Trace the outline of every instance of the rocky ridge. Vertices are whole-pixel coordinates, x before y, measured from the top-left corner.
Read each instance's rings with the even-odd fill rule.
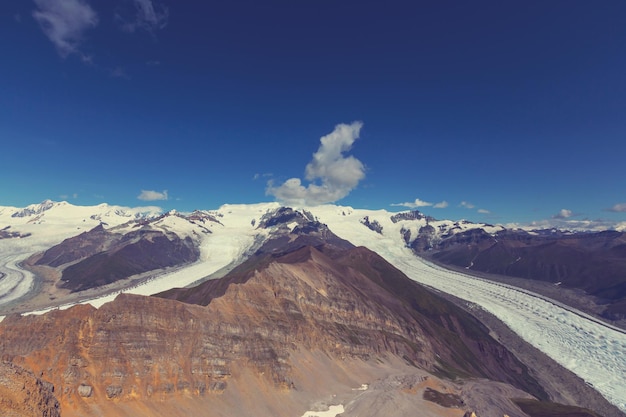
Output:
[[[123,294],[98,309],[83,304],[64,311],[53,311],[41,316],[8,316],[0,325],[0,353],[14,364],[31,370],[53,383],[65,415],[88,415],[103,407],[122,414],[125,407],[149,407],[156,400],[177,404],[238,396],[246,382],[240,375],[254,375],[258,388],[293,396],[310,388],[306,378],[321,378],[335,367],[352,363],[349,369],[357,374],[374,363],[396,362],[395,368],[425,373],[436,380],[494,379],[539,398],[549,397],[529,374],[525,366],[489,336],[488,330],[472,317],[413,282],[377,255],[364,248],[357,248],[337,237],[324,225],[300,212],[281,210],[261,220],[259,227],[272,227],[272,237],[248,260],[221,279],[208,281],[196,288],[167,291],[158,298]],[[327,361],[326,368],[303,372],[303,356],[310,364]],[[501,400],[510,415],[515,413],[515,407],[505,395]],[[273,410],[274,415],[292,415],[279,410]],[[494,410],[478,410],[487,415]],[[164,406],[163,413],[173,409]]]

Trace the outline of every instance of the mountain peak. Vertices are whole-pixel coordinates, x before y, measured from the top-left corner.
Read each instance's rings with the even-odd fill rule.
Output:
[[[26,207],[21,210],[16,212],[12,214],[12,217],[26,217],[40,214],[58,205],[68,204],[64,202],[58,203],[48,199],[37,204],[33,204]]]

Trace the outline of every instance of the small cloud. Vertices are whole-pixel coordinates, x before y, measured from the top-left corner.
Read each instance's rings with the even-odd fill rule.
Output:
[[[78,194],[76,193],[74,193],[70,195],[66,194],[59,195],[59,196],[62,200],[66,200],[70,198],[76,199],[77,197],[78,199]]]
[[[593,231],[615,230],[620,231],[625,231],[626,222],[620,222],[622,223],[604,219],[568,219],[551,217],[551,219],[535,221],[528,224],[516,224],[516,226],[527,230],[538,229],[545,229],[556,228],[562,230]],[[511,227],[514,225],[510,224],[506,227]]]
[[[151,61],[147,61],[146,64],[147,66],[151,66],[152,67],[161,65],[161,62],[157,60],[149,60]]]
[[[433,205],[433,208],[445,208],[449,205],[447,201],[442,201]]]
[[[140,194],[139,194],[137,198],[144,201],[169,200],[168,199],[168,191],[166,190],[162,191],[164,192],[159,192],[150,190],[142,190]]]
[[[422,207],[431,206],[434,204],[429,202],[423,201],[418,198],[416,198],[414,202],[396,203],[391,204],[391,206],[400,206],[410,208],[417,208]]]
[[[130,79],[130,77],[123,68],[118,66],[111,70],[110,71],[110,76],[114,78],[117,78]]]
[[[626,212],[626,203],[618,203],[620,204],[616,204],[612,207],[608,209],[607,210],[607,211],[616,212]]]
[[[480,208],[482,209],[478,209],[477,212],[481,214],[490,214],[492,213],[488,210],[484,209]]]
[[[71,54],[78,54],[83,61],[92,59],[79,51],[78,47],[82,41],[84,33],[98,24],[98,18],[96,13],[87,3],[82,0],[66,0],[62,1],[52,0],[34,0],[37,8],[33,13],[33,17],[39,24],[43,32],[55,46],[59,55],[64,58]]]
[[[259,173],[255,173],[253,177],[253,180],[257,180],[261,178],[269,178],[273,176],[273,174],[269,173],[265,173],[261,174]]]
[[[132,18],[122,16],[120,13],[116,13],[116,19],[120,22],[122,30],[132,33],[138,29],[142,29],[153,34],[157,30],[162,29],[167,25],[169,16],[169,10],[165,5],[149,0],[132,0],[134,8]],[[131,14],[130,12],[124,14]]]
[[[460,204],[460,207],[465,207],[463,208],[471,209],[475,208],[475,205],[466,201],[462,201]]]
[[[340,124],[335,127],[334,131],[320,139],[320,146],[310,162],[306,166],[305,177],[310,183],[305,187],[299,178],[292,178],[287,180],[279,186],[274,186],[273,182],[269,181],[266,191],[266,195],[272,195],[280,201],[290,205],[316,205],[334,202],[343,198],[351,192],[365,176],[365,167],[360,161],[352,156],[345,157],[343,153],[350,150],[354,141],[358,139],[362,123],[357,121],[350,124]]]
[[[17,23],[21,23],[22,19],[20,14],[19,13],[15,13],[13,17],[14,19]]]
[[[570,210],[566,209],[561,209],[558,213],[552,216],[553,219],[566,219],[571,217],[575,214]]]

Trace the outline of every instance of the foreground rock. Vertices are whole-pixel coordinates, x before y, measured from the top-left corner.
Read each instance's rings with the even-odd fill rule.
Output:
[[[5,417],[30,417],[34,416],[51,417],[60,417],[60,405],[54,395],[54,389],[52,384],[36,377],[33,373],[21,367],[11,363],[6,361],[0,362],[0,414]]]

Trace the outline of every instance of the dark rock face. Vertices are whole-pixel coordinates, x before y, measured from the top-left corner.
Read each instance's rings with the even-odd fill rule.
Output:
[[[434,240],[434,237],[436,232],[434,227],[430,225],[427,225],[420,228],[418,232],[418,236],[410,243],[410,247],[415,251],[420,252],[431,250],[436,243]],[[405,241],[409,242],[410,238],[410,231],[407,229],[404,235]]]
[[[290,208],[282,207],[272,212],[268,213],[262,217],[257,228],[265,229],[272,228],[271,236],[255,254],[250,258],[252,263],[256,262],[255,260],[267,254],[285,253],[306,246],[311,246],[326,245],[335,247],[339,249],[345,249],[354,247],[351,243],[338,237],[329,229],[327,225],[320,222],[308,211],[296,211]],[[289,227],[293,227],[292,231]]]
[[[190,238],[181,239],[175,235],[168,236],[161,232],[149,231],[130,232],[118,243],[114,249],[91,256],[64,269],[62,274],[63,288],[68,288],[74,291],[78,291],[103,285],[141,273],[194,261],[198,259],[199,253]]]
[[[109,247],[114,246],[122,237],[122,235],[112,233],[105,230],[101,224],[91,230],[65,240],[59,244],[45,251],[41,258],[35,263],[38,265],[47,265],[53,267],[57,267],[104,251]]]
[[[50,200],[46,200],[41,203],[29,206],[17,212],[13,213],[11,217],[16,217],[20,218],[40,214],[54,207],[55,203]]]
[[[369,216],[365,216],[362,220],[361,218],[361,223],[367,227],[371,230],[376,232],[380,234],[382,233],[383,228],[377,220],[374,220],[370,221]]]
[[[427,218],[424,214],[417,210],[413,210],[415,211],[402,212],[395,215],[394,215],[390,218],[393,223],[397,223],[398,221],[405,220],[420,220],[426,218]]]
[[[0,229],[0,239],[20,238],[24,238],[30,236],[30,233],[28,233],[22,234],[22,233],[18,231],[10,230],[11,226],[7,226],[2,229]]]

